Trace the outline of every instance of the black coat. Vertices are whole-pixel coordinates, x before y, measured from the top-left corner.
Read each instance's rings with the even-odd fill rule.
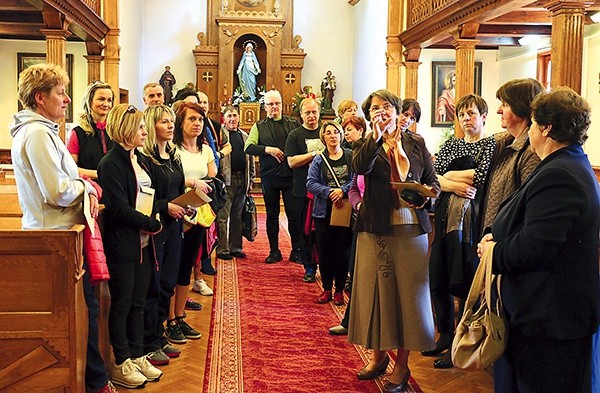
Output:
[[[492,233],[497,243],[494,248],[493,259],[493,272],[502,274],[501,294],[510,327],[530,336],[541,334],[558,339],[577,339],[597,332],[600,315],[600,285],[598,263],[598,238],[600,227],[600,200],[598,183],[590,164],[581,146],[574,145],[560,149],[547,157],[539,164],[528,179],[501,207],[492,225]]]
[[[137,179],[130,159],[129,152],[123,149],[119,144],[115,144],[112,150],[108,152],[100,162],[98,169],[98,182],[103,189],[102,203],[106,206],[103,213],[104,227],[103,239],[105,254],[109,263],[132,263],[141,261],[141,247],[140,230],[153,234],[161,230],[161,223],[153,217],[149,217],[135,210],[137,191]],[[139,165],[149,174],[148,164],[145,157],[136,150]],[[158,211],[156,202],[153,211]]]
[[[364,142],[355,142],[353,146],[353,155],[352,164],[353,172],[360,175],[364,175],[365,183],[364,195],[355,227],[355,231],[363,231],[375,234],[388,234],[391,230],[391,218],[392,208],[390,176],[391,168],[388,157],[383,147],[383,137],[379,142],[375,142],[372,136],[368,136]],[[410,166],[407,180],[414,181],[431,186],[437,195],[441,190],[433,165],[431,155],[426,147],[424,139],[419,135],[408,132],[403,132],[401,138],[402,146],[410,162]],[[416,213],[424,233],[431,232],[431,225],[427,211],[419,208]]]

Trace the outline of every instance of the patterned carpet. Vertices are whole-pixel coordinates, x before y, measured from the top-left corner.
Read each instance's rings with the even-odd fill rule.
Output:
[[[214,288],[215,293],[206,371],[203,391],[208,393],[267,392],[271,393],[348,392],[380,392],[386,377],[371,381],[358,381],[355,372],[362,367],[370,356],[370,352],[348,343],[346,336],[331,336],[326,330],[339,322],[343,315],[344,307],[316,303],[316,298],[321,289],[320,284],[307,284],[302,281],[303,267],[288,261],[289,249],[289,237],[282,227],[280,234],[280,247],[285,260],[274,264],[265,264],[264,259],[269,250],[264,227],[264,215],[259,215],[259,236],[255,242],[244,244],[248,258],[231,261],[217,261],[218,274]],[[408,392],[422,392],[413,378]]]

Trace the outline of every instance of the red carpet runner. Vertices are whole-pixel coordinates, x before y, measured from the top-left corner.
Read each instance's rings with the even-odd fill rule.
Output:
[[[218,261],[218,275],[215,281],[212,322],[203,392],[209,393],[245,393],[266,392],[270,393],[347,392],[380,392],[384,382],[384,377],[374,381],[357,381],[356,373],[366,362],[370,352],[348,343],[346,336],[331,336],[326,329],[338,323],[343,315],[344,307],[316,303],[316,298],[321,289],[320,284],[307,284],[302,281],[303,266],[287,261],[290,248],[288,235],[282,228],[280,232],[280,247],[285,260],[274,264],[265,264],[264,259],[269,250],[264,227],[265,217],[262,213],[259,217],[259,236],[255,242],[244,244],[248,258],[231,261]],[[413,378],[408,392],[422,392]]]

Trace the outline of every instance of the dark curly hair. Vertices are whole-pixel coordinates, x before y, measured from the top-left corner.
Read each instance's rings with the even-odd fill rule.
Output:
[[[582,145],[588,138],[587,131],[591,122],[591,109],[587,101],[574,91],[567,87],[560,87],[546,93],[542,93],[535,98],[532,104],[532,116],[536,123],[547,126],[552,126],[549,132],[549,136],[557,142],[562,143]]]

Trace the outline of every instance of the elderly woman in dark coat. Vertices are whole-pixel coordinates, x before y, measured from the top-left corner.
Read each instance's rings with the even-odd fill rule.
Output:
[[[494,365],[495,392],[589,392],[591,388],[591,372],[592,335],[598,330],[600,311],[600,285],[598,263],[598,236],[600,228],[600,193],[597,180],[582,146],[587,137],[587,132],[590,122],[590,108],[586,101],[570,89],[565,87],[538,95],[532,104],[532,123],[529,130],[530,147],[541,159],[541,163],[501,208],[492,224],[491,233],[485,235],[477,248],[480,256],[493,245],[493,273],[502,275],[501,294],[509,330],[506,350]]]
[[[397,124],[402,102],[398,97],[386,90],[378,90],[370,95],[361,106],[374,131],[367,136],[363,145],[354,148],[352,166],[356,174],[364,175],[365,185],[364,198],[359,211],[356,227],[358,234],[350,323],[348,333],[350,342],[374,349],[374,357],[357,375],[359,379],[373,379],[384,372],[390,362],[385,350],[397,348],[398,352],[395,366],[384,389],[385,392],[401,392],[406,385],[411,372],[408,367],[408,356],[411,350],[427,350],[434,347],[434,327],[429,293],[428,264],[428,243],[427,234],[431,229],[428,213],[420,206],[411,205],[399,198],[399,191],[391,186],[391,181],[415,181],[430,187],[436,195],[440,189],[433,167],[431,156],[422,137],[411,133],[403,133]]]

